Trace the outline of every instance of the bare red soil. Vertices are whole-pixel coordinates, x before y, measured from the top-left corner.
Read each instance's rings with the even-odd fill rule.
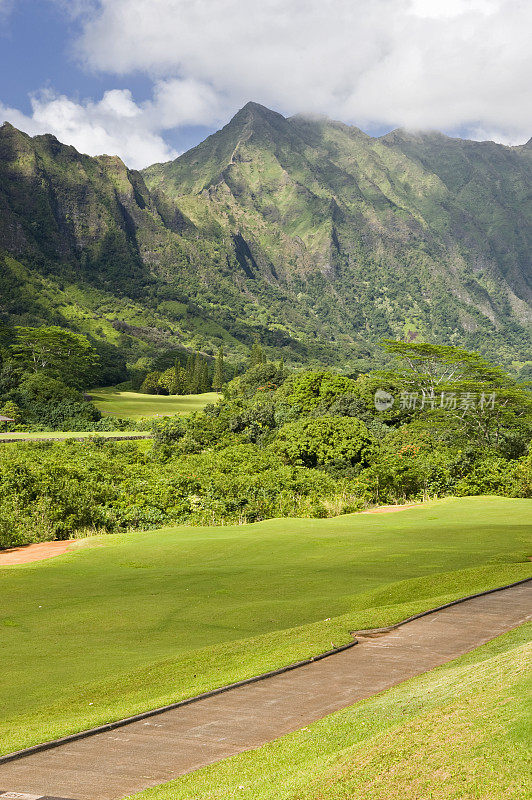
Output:
[[[7,566],[34,562],[50,558],[61,554],[70,549],[74,542],[68,540],[66,541],[54,541],[35,543],[19,547],[11,548],[0,552],[0,566]]]
[[[384,513],[393,512],[414,507],[420,505],[419,503],[412,503],[414,504],[392,505],[387,505],[375,507],[359,513]]]

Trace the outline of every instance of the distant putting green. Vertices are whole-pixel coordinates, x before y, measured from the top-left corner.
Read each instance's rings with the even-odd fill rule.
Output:
[[[135,392],[118,391],[113,387],[91,390],[90,395],[97,408],[106,416],[113,416],[130,419],[153,417],[160,415],[188,414],[194,411],[200,410],[210,403],[216,402],[220,395],[214,392],[194,395],[171,395],[167,396],[146,394]]]
[[[488,497],[446,499],[390,514],[350,515],[329,519],[276,519],[250,525],[196,528],[186,527],[95,537],[68,553],[46,561],[0,569],[0,625],[2,629],[3,682],[0,691],[0,742],[4,752],[151,708],[304,658],[350,640],[350,630],[384,625],[455,598],[529,577],[531,500]]]

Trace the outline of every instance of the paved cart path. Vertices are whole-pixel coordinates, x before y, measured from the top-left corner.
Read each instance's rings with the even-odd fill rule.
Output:
[[[413,621],[391,632],[359,638],[359,644],[343,652],[283,674],[249,685],[110,731],[23,758],[0,766],[0,786],[4,791],[26,793],[34,797],[55,797],[79,800],[115,800],[245,750],[254,748],[468,652],[531,618],[532,582],[470,600]]]

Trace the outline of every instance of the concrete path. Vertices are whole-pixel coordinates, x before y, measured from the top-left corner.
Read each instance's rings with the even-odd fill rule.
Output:
[[[357,646],[307,666],[128,725],[0,766],[0,785],[10,792],[28,793],[32,797],[59,797],[80,800],[115,800],[245,750],[252,749],[403,681],[451,660],[481,645],[531,618],[532,602],[532,582],[468,601],[411,622],[391,632],[360,638]]]

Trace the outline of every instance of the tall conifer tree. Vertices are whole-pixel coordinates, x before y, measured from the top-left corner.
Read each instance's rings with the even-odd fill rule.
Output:
[[[189,393],[196,394],[201,392],[201,386],[203,374],[203,366],[202,364],[203,360],[199,352],[196,352],[194,360],[191,388]]]
[[[251,368],[259,364],[263,364],[265,360],[264,355],[262,348],[258,339],[255,339],[251,349],[250,356],[249,367]]]
[[[186,379],[186,389],[187,393],[194,393],[193,390],[194,373],[195,359],[194,354],[188,354],[185,371]]]
[[[217,353],[214,370],[214,374],[213,378],[212,387],[216,392],[220,392],[224,383],[224,357],[223,346],[221,346]]]

